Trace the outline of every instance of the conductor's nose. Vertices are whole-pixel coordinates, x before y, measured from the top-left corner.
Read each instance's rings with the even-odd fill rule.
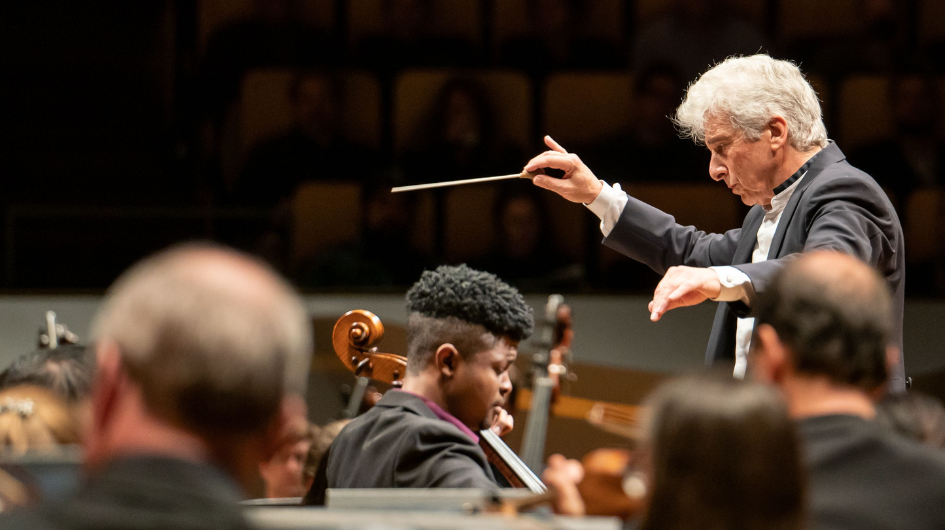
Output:
[[[727,171],[725,166],[717,161],[714,153],[709,164],[709,173],[711,178],[716,181],[721,181],[725,178]]]

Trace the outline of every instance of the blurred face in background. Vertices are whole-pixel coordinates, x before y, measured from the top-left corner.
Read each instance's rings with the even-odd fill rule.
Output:
[[[337,123],[337,111],[338,103],[331,80],[327,76],[309,75],[298,81],[294,104],[294,115],[297,125],[306,135],[319,142],[329,142],[334,136]]]
[[[474,148],[482,142],[482,118],[472,95],[465,90],[458,88],[452,91],[446,99],[445,120],[444,124],[445,128],[444,134],[446,143],[455,146],[465,148]]]
[[[306,494],[304,486],[303,475],[304,464],[312,441],[307,437],[301,440],[294,440],[282,445],[273,457],[267,462],[260,464],[260,473],[266,485],[266,498],[274,498],[300,497]]]
[[[904,134],[925,134],[934,135],[939,112],[937,95],[934,87],[926,80],[918,76],[909,76],[898,81],[891,94],[891,103],[897,128]]]
[[[672,115],[681,98],[682,89],[680,81],[676,78],[666,73],[655,73],[645,80],[634,98],[634,124],[637,139],[647,145],[656,145],[666,142],[676,141],[677,137],[676,131],[671,121],[667,117]]]
[[[428,25],[431,15],[431,7],[427,0],[387,0],[384,5],[385,20],[388,22],[391,34],[399,38],[410,39],[420,36],[428,32]]]
[[[530,256],[534,253],[539,242],[541,231],[541,220],[538,206],[531,198],[522,196],[511,199],[504,207],[501,218],[502,230],[505,237],[505,253],[511,257],[522,258]]]

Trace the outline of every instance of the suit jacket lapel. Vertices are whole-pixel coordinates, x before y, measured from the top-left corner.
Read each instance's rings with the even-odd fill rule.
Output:
[[[747,263],[751,262],[751,255],[757,240],[757,233],[762,221],[764,217],[763,208],[760,206],[754,206],[749,212],[743,224],[739,241],[733,256],[732,265]]]
[[[767,259],[773,259],[781,257],[780,252],[787,228],[790,224],[800,199],[806,188],[805,184],[809,184],[808,177],[813,177],[813,175],[807,174],[795,190],[781,215],[777,228],[767,255]]]
[[[798,185],[781,215],[777,228],[766,259],[774,259],[780,257],[781,248],[788,228],[799,203],[806,189],[826,167],[846,159],[835,143],[832,142],[814,157],[811,161],[811,165],[806,174]]]

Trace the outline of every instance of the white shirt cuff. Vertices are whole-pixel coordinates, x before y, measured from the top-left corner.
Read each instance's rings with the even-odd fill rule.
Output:
[[[605,237],[607,237],[619,219],[628,201],[628,197],[626,193],[622,191],[619,182],[612,187],[602,180],[603,185],[601,191],[595,200],[589,204],[584,205],[601,219],[601,231]]]
[[[751,301],[754,297],[754,290],[750,278],[743,272],[735,267],[727,266],[714,266],[709,268],[716,272],[719,278],[721,285],[720,295],[712,301],[727,302],[740,301],[751,306]]]

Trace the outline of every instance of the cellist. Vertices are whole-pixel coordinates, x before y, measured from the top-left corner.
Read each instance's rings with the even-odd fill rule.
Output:
[[[408,324],[407,367],[402,388],[389,391],[371,410],[350,422],[335,439],[307,500],[317,503],[326,488],[383,488],[408,487],[497,488],[497,481],[478,442],[480,429],[511,430],[511,418],[501,407],[512,388],[508,370],[516,360],[518,343],[529,336],[533,327],[532,311],[518,291],[491,274],[462,266],[443,266],[425,273],[407,293]]]

